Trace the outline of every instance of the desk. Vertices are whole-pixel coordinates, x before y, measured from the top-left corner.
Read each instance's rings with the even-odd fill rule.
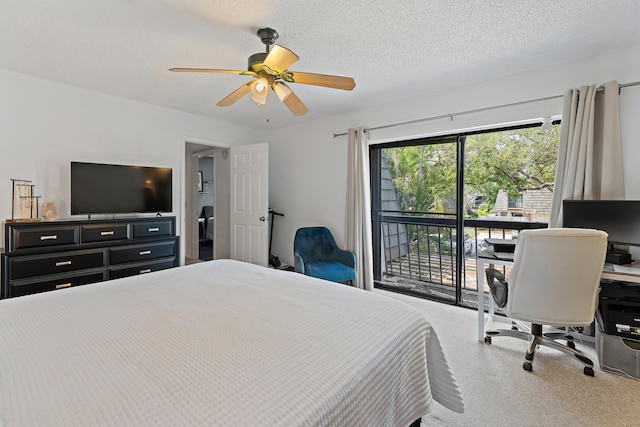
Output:
[[[484,342],[485,330],[490,329],[493,320],[494,312],[494,302],[492,296],[489,294],[488,311],[488,318],[485,320],[484,305],[485,265],[488,264],[508,266],[513,266],[513,259],[498,259],[494,257],[493,252],[491,249],[478,253],[477,262],[478,302],[478,341]],[[603,270],[601,279],[640,283],[640,261],[636,261],[631,264],[621,265],[607,264]]]
[[[493,320],[494,312],[494,302],[492,297],[489,293],[488,304],[488,317],[485,324],[484,301],[485,271],[485,265],[488,264],[492,265],[513,266],[513,259],[499,259],[494,256],[492,250],[490,249],[478,253],[477,260],[476,272],[478,287],[478,301],[478,340],[484,342],[485,335],[484,331],[490,329]]]
[[[633,263],[624,265],[606,264],[602,274],[602,279],[606,279],[636,283],[640,283],[640,261],[634,261]]]

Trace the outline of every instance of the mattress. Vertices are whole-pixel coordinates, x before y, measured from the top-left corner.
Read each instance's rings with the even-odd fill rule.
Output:
[[[96,425],[328,426],[345,425],[403,426],[428,413],[434,400],[459,413],[465,408],[462,397],[434,330],[417,310],[399,301],[373,293],[301,275],[229,260],[217,260],[133,277],[0,301],[0,422],[1,426]]]

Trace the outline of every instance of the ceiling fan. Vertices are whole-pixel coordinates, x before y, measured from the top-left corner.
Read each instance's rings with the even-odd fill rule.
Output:
[[[266,102],[270,87],[282,103],[296,116],[307,114],[308,109],[305,105],[291,89],[288,84],[292,83],[305,84],[351,91],[355,86],[354,78],[302,72],[291,71],[287,68],[298,61],[299,57],[292,51],[279,45],[273,45],[279,36],[276,30],[269,28],[259,28],[256,34],[266,46],[266,52],[256,53],[249,57],[247,70],[237,70],[194,68],[172,68],[168,71],[177,72],[198,72],[236,74],[254,77],[253,80],[241,86],[216,104],[221,107],[230,106],[248,93],[252,93],[252,98],[260,107]]]

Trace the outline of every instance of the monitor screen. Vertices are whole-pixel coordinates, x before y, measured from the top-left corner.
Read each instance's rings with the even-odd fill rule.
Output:
[[[563,226],[571,228],[584,228],[597,229],[608,232],[608,242],[636,246],[640,246],[640,201],[632,200],[563,200]]]

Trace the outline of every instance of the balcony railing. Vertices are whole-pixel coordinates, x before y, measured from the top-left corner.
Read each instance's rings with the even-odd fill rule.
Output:
[[[385,211],[373,216],[380,228],[375,227],[374,230],[381,230],[379,246],[380,257],[376,265],[381,274],[376,276],[376,283],[385,287],[390,286],[414,293],[424,293],[447,299],[453,298],[456,294],[456,287],[459,279],[462,292],[477,292],[477,281],[476,260],[477,254],[487,247],[486,238],[513,238],[523,229],[547,228],[547,223],[528,221],[524,218],[497,217],[486,219],[463,219],[464,233],[462,238],[456,237],[456,216],[444,214],[437,215],[412,212],[393,212]],[[462,257],[461,261],[456,260],[458,255]]]

